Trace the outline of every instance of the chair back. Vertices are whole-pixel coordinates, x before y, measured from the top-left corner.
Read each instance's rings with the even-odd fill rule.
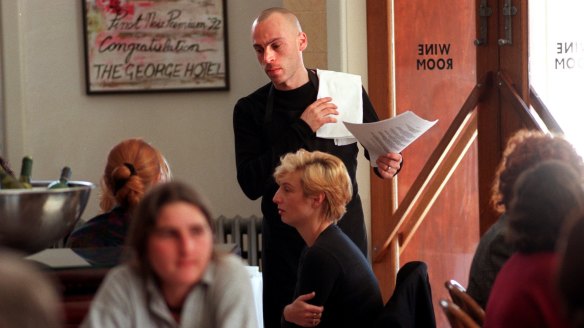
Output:
[[[458,306],[451,301],[446,299],[442,299],[438,302],[441,308],[445,314],[452,328],[480,328],[480,326],[466,313]]]
[[[482,326],[484,321],[485,316],[485,312],[483,308],[467,293],[465,288],[455,280],[450,280],[445,282],[445,286],[448,291],[451,298],[453,302],[465,312],[480,326]]]
[[[429,283],[428,269],[426,263],[419,261],[413,261],[407,263],[398,271],[394,293],[385,305],[383,312],[378,319],[374,328],[398,327],[419,328],[431,328],[436,327],[436,321],[433,306],[430,282]]]

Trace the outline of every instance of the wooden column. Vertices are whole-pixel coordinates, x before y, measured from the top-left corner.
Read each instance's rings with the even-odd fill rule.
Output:
[[[391,0],[367,0],[367,27],[368,49],[368,93],[380,119],[385,119],[396,115],[393,106],[393,73],[391,15]],[[372,258],[376,256],[376,252],[389,234],[387,222],[395,210],[397,202],[397,192],[396,194],[397,179],[386,181],[379,178],[371,170],[371,209],[372,213],[371,232]],[[384,300],[387,300],[393,291],[395,284],[395,277],[399,263],[399,247],[395,242],[391,248],[390,253],[382,262],[374,263],[373,268],[379,282]]]

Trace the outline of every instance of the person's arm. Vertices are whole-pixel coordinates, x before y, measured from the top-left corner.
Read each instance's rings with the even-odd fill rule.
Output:
[[[324,307],[322,310],[323,314],[320,318],[320,323],[325,318],[327,310],[326,304],[334,291],[334,287],[338,278],[341,273],[341,269],[337,261],[324,250],[317,248],[310,248],[307,252],[304,258],[302,269],[298,274],[296,289],[299,295],[304,295],[314,293],[316,294],[305,302],[318,307]],[[289,322],[286,317],[283,317],[284,321]]]
[[[220,255],[225,256],[217,260],[218,264],[215,278],[217,283],[213,288],[211,303],[215,306],[215,323],[214,327],[223,328],[237,327],[246,328],[254,328],[258,327],[258,319],[249,274],[241,263],[239,259],[231,255]]]
[[[237,174],[238,181],[243,191],[247,197],[254,200],[262,196],[266,185],[271,180],[274,169],[279,162],[281,156],[289,152],[295,151],[301,148],[310,149],[314,133],[305,121],[299,118],[295,120],[288,126],[281,127],[268,138],[264,125],[264,112],[258,108],[266,105],[254,102],[246,98],[242,98],[236,104],[233,117],[233,125],[235,137],[235,146]]]

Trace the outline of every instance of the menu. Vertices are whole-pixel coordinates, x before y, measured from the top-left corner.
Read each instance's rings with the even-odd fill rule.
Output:
[[[376,122],[359,124],[355,123],[343,122],[346,127],[359,142],[368,150],[371,159],[375,159],[382,155],[389,153],[398,153],[402,151],[439,121],[429,121],[421,118],[411,111],[407,111],[392,118]],[[376,160],[370,160],[371,166],[376,167],[377,165]]]

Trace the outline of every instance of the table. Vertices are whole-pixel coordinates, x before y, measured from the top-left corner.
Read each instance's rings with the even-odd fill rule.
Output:
[[[49,248],[34,254],[25,257],[25,259],[33,261],[44,269],[53,271],[79,269],[112,268],[121,262],[125,255],[123,247],[103,247],[101,248]],[[241,255],[241,250],[235,243],[221,243],[213,245],[217,251]]]

